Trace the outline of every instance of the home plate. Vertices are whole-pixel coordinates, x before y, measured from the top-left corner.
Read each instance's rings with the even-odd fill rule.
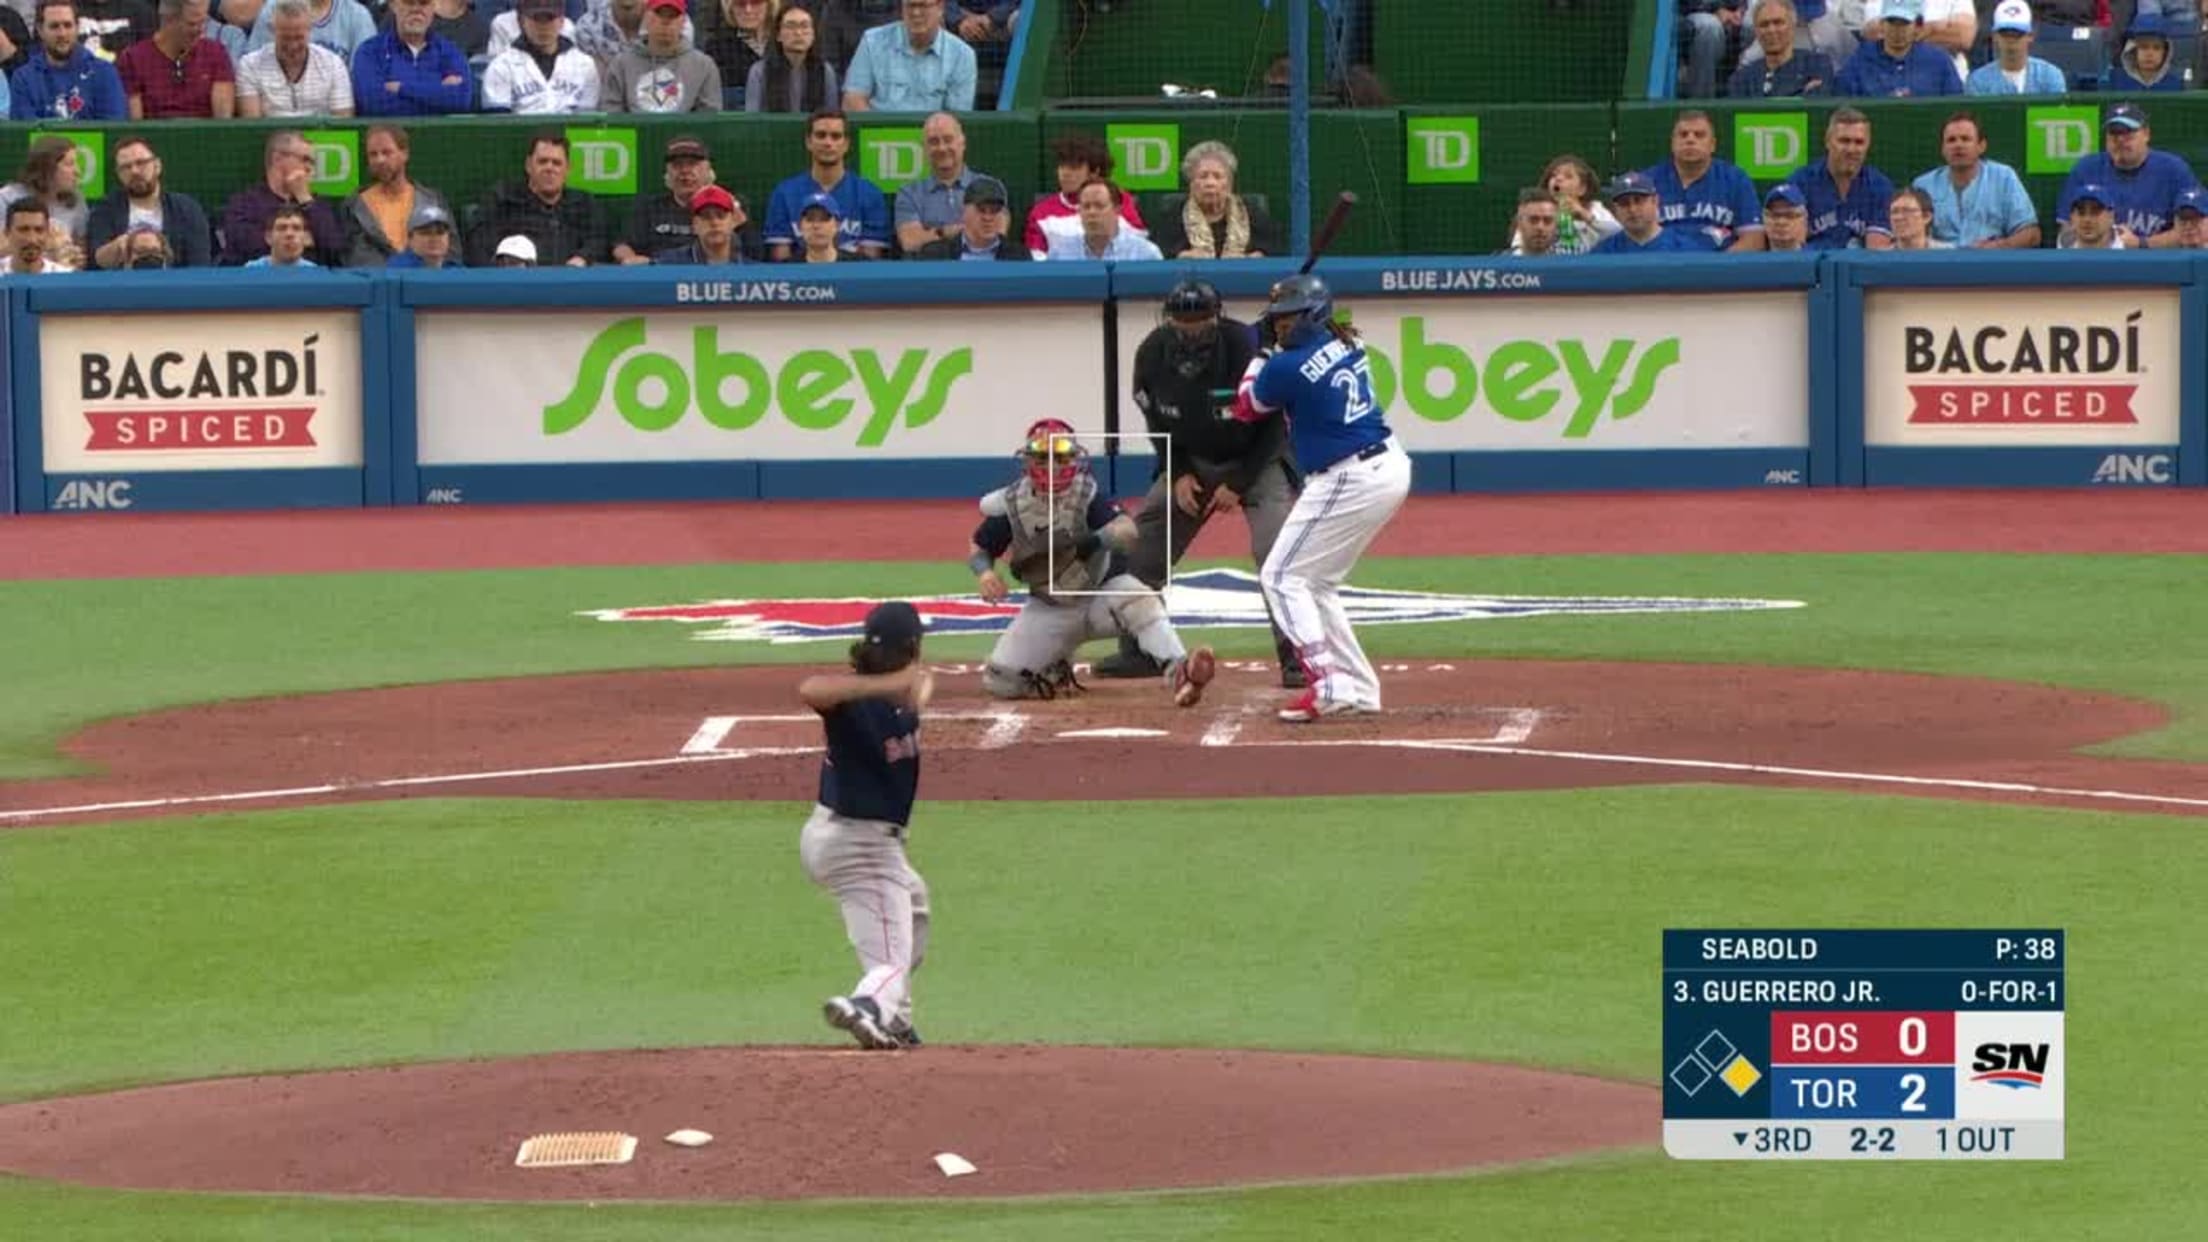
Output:
[[[1074,739],[1110,739],[1168,737],[1168,730],[1138,727],[1102,727],[1098,728],[1062,731],[1055,734],[1057,738]]]

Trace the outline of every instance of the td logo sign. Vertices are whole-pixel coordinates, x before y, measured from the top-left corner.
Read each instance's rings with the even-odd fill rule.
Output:
[[[569,127],[564,131],[570,145],[570,184],[583,191],[595,195],[635,196],[638,186],[636,131],[632,128]]]
[[[1133,191],[1176,190],[1180,188],[1180,128],[1177,124],[1107,124],[1106,140],[1115,157],[1117,182],[1124,188]]]
[[[973,370],[972,350],[961,346],[940,356],[926,349],[906,349],[889,358],[877,350],[801,349],[778,360],[719,348],[717,326],[693,327],[688,359],[646,350],[646,320],[633,316],[610,325],[586,346],[570,391],[558,401],[543,408],[543,433],[554,437],[574,430],[598,413],[610,383],[613,412],[639,431],[654,433],[668,430],[694,410],[714,427],[736,433],[755,426],[773,409],[799,430],[826,433],[842,428],[863,403],[867,410],[853,440],[861,448],[879,448],[899,425],[916,431],[942,414],[955,383]]]
[[[1478,116],[1410,117],[1405,121],[1406,179],[1407,184],[1477,184],[1480,180],[1480,124]]]
[[[2026,168],[2027,174],[2067,174],[2078,161],[2095,152],[2100,117],[2095,107],[2088,106],[2034,106],[2027,109],[2028,142]]]
[[[1657,394],[1663,375],[1681,361],[1680,338],[1588,340],[1573,338],[1550,340],[1518,339],[1497,344],[1481,357],[1454,343],[1430,338],[1425,316],[1403,317],[1394,349],[1384,349],[1379,339],[1367,338],[1375,399],[1392,408],[1397,398],[1416,415],[1431,422],[1450,422],[1470,412],[1482,397],[1496,415],[1511,422],[1536,423],[1560,414],[1557,430],[1561,439],[1577,440],[1590,438],[1606,417],[1618,422],[1640,413]]]
[[[1775,181],[1785,178],[1808,162],[1809,148],[1808,114],[1796,113],[1742,113],[1735,116],[1733,148],[1735,161],[1756,181]]]
[[[306,130],[302,135],[312,149],[313,165],[310,174],[310,190],[318,196],[343,197],[351,194],[359,188],[361,162],[358,132],[347,130]]]
[[[858,136],[861,175],[886,190],[893,190],[921,178],[927,170],[923,129],[915,127],[869,128],[860,129]]]

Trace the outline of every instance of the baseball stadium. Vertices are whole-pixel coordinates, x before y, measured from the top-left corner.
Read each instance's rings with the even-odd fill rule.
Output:
[[[2208,1204],[2183,1164],[2185,1051],[2208,1011],[2192,824],[2208,815],[2208,347],[2207,39],[2196,0],[13,0],[0,7],[0,654],[0,1240],[1252,1239],[2193,1238]]]

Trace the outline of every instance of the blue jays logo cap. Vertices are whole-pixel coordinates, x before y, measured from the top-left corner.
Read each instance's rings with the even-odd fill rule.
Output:
[[[1772,187],[1763,197],[1763,205],[1768,207],[1776,203],[1786,203],[1796,208],[1806,210],[1806,199],[1800,188],[1789,183],[1781,183]]]
[[[2065,206],[2073,210],[2081,203],[2091,202],[2106,208],[2111,206],[2112,200],[2104,187],[2097,183],[2086,183],[2073,192]]]
[[[917,610],[911,603],[899,600],[880,603],[870,610],[864,619],[863,628],[864,641],[870,645],[907,649],[917,645],[924,631],[924,624]]]
[[[2107,110],[2103,120],[2103,129],[2121,129],[2134,132],[2147,126],[2148,120],[2143,110],[2133,103],[2121,103]]]
[[[1657,192],[1655,185],[1645,174],[1638,172],[1628,172],[1617,177],[1609,186],[1608,197],[1614,200],[1637,196],[1654,196]]]
[[[2181,215],[2188,211],[2198,215],[2208,215],[2208,191],[2198,187],[2193,187],[2182,192],[2176,197],[2174,213]]]

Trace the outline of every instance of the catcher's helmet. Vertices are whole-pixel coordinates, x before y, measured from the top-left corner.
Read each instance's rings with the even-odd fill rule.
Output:
[[[1273,285],[1263,315],[1275,327],[1274,338],[1284,347],[1295,347],[1308,343],[1318,334],[1326,332],[1333,315],[1333,301],[1330,289],[1319,276],[1303,274],[1286,278]],[[1280,324],[1281,319],[1291,320],[1286,324]]]
[[[1059,419],[1047,418],[1035,421],[1026,431],[1020,453],[1028,479],[1039,489],[1057,491],[1068,487],[1087,467],[1087,451],[1079,442],[1071,425]]]
[[[1168,292],[1162,304],[1162,314],[1169,319],[1216,317],[1222,312],[1223,301],[1217,289],[1210,282],[1191,277],[1181,280]]]

